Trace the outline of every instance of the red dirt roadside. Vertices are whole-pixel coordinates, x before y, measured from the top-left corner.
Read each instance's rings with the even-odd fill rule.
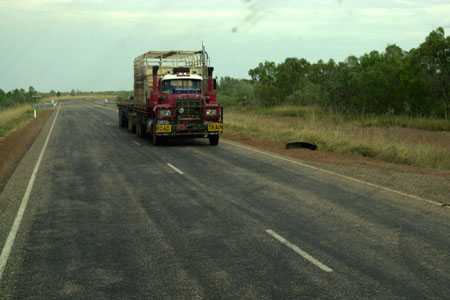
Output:
[[[0,193],[3,189],[3,188],[14,171],[17,165],[25,154],[29,149],[45,124],[51,113],[51,111],[43,111],[38,116],[37,120],[32,120],[25,125],[13,131],[5,137],[0,137]]]

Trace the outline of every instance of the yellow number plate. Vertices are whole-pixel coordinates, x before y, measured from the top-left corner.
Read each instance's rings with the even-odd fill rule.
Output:
[[[213,132],[222,132],[223,130],[223,124],[221,123],[209,123],[208,126],[208,131]]]
[[[169,124],[159,124],[157,125],[156,126],[156,133],[171,133],[172,129],[172,126]]]

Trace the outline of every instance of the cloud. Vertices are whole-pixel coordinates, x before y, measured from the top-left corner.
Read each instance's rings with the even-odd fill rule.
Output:
[[[247,70],[263,60],[281,61],[288,56],[304,57],[310,60],[334,58],[341,59],[350,54],[358,55],[374,49],[381,50],[388,44],[395,43],[406,49],[417,46],[429,32],[439,26],[449,25],[450,5],[447,0],[286,0],[280,1],[258,0],[192,0],[188,1],[146,0],[0,0],[0,54],[0,69],[10,70],[0,74],[0,84],[7,88],[32,84],[39,88],[74,88],[91,89],[114,88],[127,88],[131,86],[130,63],[135,55],[150,49],[196,49],[205,40],[219,75],[246,76]],[[65,76],[60,76],[61,67],[65,69]]]

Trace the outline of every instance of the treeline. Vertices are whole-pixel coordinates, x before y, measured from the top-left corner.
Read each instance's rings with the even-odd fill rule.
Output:
[[[252,80],[239,80],[227,77],[220,79],[220,86],[225,102],[234,101],[240,104],[271,105],[286,104],[318,105],[331,110],[347,113],[368,114],[401,114],[405,115],[449,118],[450,110],[450,37],[446,37],[443,27],[430,33],[419,47],[406,51],[395,45],[388,46],[384,52],[373,51],[360,57],[350,56],[344,62],[327,61],[309,62],[305,59],[289,58],[279,64],[267,61],[248,71]]]
[[[0,90],[0,109],[8,107],[19,104],[27,103],[37,101],[38,96],[38,92],[32,87],[29,87],[28,90],[20,89],[15,89],[11,91],[6,92],[1,89]]]

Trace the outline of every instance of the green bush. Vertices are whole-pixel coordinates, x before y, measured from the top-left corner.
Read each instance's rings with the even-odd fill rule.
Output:
[[[222,77],[219,82],[219,90],[218,97],[220,102],[225,106],[247,106],[255,103],[255,99],[254,86],[249,80],[236,79],[228,77]]]
[[[6,92],[1,89],[0,90],[0,110],[15,105],[37,101],[37,92],[33,87],[29,87],[28,92],[23,89],[15,89],[11,91],[7,92]]]

